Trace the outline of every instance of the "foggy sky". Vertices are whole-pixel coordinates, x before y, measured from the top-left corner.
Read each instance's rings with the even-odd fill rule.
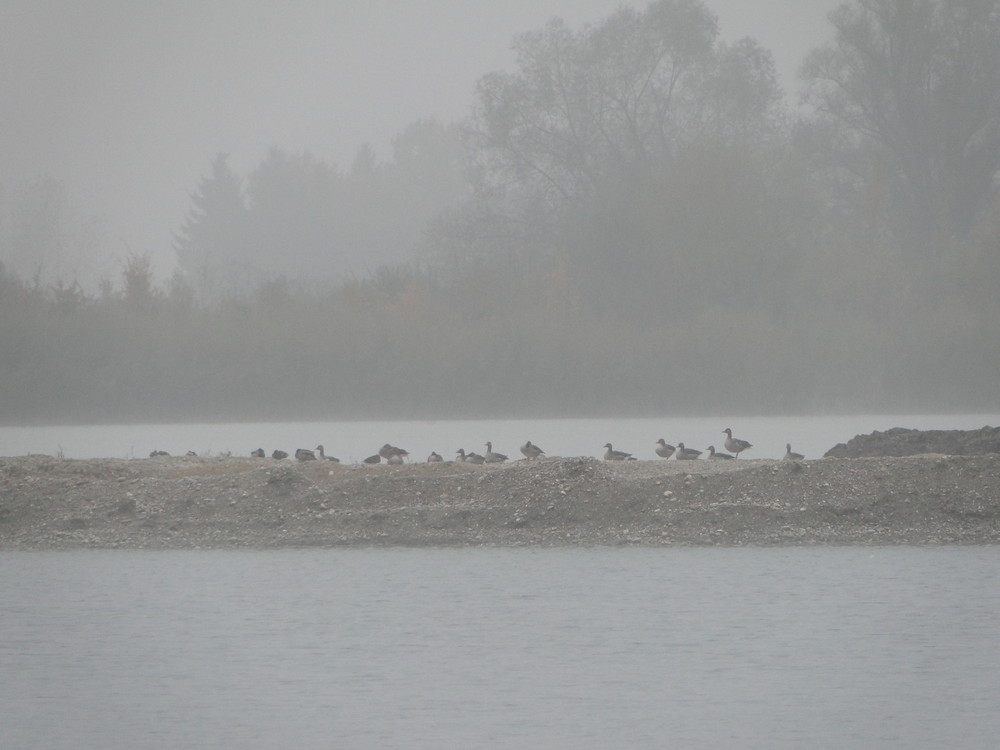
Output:
[[[430,117],[449,122],[468,114],[476,80],[489,71],[511,67],[510,41],[515,34],[540,28],[552,16],[562,17],[573,27],[600,21],[622,4],[621,0],[372,0],[363,3],[341,0],[212,0],[172,0],[168,4],[129,0],[0,0],[0,98],[4,120],[0,135],[0,200],[7,199],[18,184],[46,175],[63,181],[80,212],[102,214],[107,220],[102,263],[111,272],[128,251],[148,253],[159,276],[169,275],[174,263],[171,240],[190,205],[189,195],[217,152],[230,153],[230,163],[240,175],[254,169],[273,145],[292,152],[307,151],[346,168],[359,145],[370,142],[381,157],[388,157],[391,139],[413,120]],[[792,96],[798,84],[794,74],[806,53],[831,37],[826,16],[837,0],[706,0],[720,19],[724,40],[752,36],[773,52],[785,87]],[[646,0],[629,3],[643,9]]]

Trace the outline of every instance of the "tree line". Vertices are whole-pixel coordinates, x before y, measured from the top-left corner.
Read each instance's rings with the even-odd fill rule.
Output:
[[[192,195],[192,211],[176,236],[179,274],[158,286],[141,254],[129,257],[119,283],[91,296],[71,287],[45,288],[7,273],[0,276],[0,381],[6,385],[0,420],[227,419],[605,414],[804,413],[847,411],[995,410],[1000,394],[1000,303],[995,292],[1000,275],[1000,7],[985,0],[853,0],[830,15],[832,40],[803,61],[805,107],[793,109],[778,84],[771,54],[751,39],[722,43],[714,14],[699,0],[658,0],[575,30],[557,19],[515,39],[516,68],[481,77],[471,113],[459,126],[417,123],[399,138],[392,161],[382,164],[364,147],[346,173],[311,157],[275,150],[244,180],[219,156]],[[416,248],[410,262],[383,262],[402,248]],[[365,268],[349,268],[350,258],[368,259]]]

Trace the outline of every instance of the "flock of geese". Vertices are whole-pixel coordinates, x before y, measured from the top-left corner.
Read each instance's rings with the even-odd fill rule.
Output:
[[[730,427],[722,431],[726,436],[724,447],[727,452],[717,451],[714,445],[707,446],[708,459],[725,460],[736,460],[741,453],[753,447],[749,441],[733,437]],[[655,454],[663,459],[698,460],[704,452],[686,447],[682,441],[675,446],[668,444],[661,438],[656,441]],[[487,441],[485,454],[467,452],[461,448],[456,451],[456,462],[486,464],[503,463],[509,459],[507,455],[493,451],[492,442]],[[405,450],[387,443],[374,454],[362,460],[366,464],[402,464],[410,454]],[[294,453],[294,458],[301,461],[326,460],[341,463],[337,457],[326,455],[323,444],[313,449],[298,448]],[[605,451],[603,458],[607,461],[623,461],[638,460],[630,453],[614,449],[610,442],[604,445]],[[519,448],[525,459],[532,460],[544,457],[545,451],[529,440]],[[785,460],[803,460],[803,454],[793,452],[790,444],[786,444]],[[433,450],[426,460],[427,464],[444,462],[444,458]],[[270,458],[281,460],[290,457],[287,452],[275,449]],[[251,452],[251,457],[266,458],[265,449],[259,448]],[[157,451],[156,454],[167,455]]]

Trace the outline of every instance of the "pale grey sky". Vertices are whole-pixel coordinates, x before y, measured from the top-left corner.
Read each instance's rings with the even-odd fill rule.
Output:
[[[468,113],[476,80],[486,72],[511,66],[510,41],[516,33],[539,28],[554,15],[575,26],[600,20],[624,3],[644,7],[647,3],[612,0],[257,0],[88,0],[0,0],[0,200],[25,181],[48,175],[63,181],[80,211],[103,214],[107,219],[106,264],[113,269],[127,247],[150,255],[160,276],[172,271],[171,232],[179,227],[189,204],[188,196],[218,151],[230,153],[232,166],[242,174],[253,168],[273,145],[291,151],[305,151],[345,166],[358,146],[368,141],[385,157],[392,137],[417,118],[435,117],[447,123]],[[837,0],[705,0],[720,19],[723,39],[752,36],[774,53],[786,90],[795,93],[795,73],[804,55],[830,37],[826,16]]]

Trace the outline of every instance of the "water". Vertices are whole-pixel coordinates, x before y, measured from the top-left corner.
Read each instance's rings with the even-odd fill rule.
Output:
[[[421,422],[339,422],[172,424],[24,427],[0,426],[0,457],[40,453],[76,458],[111,457],[145,457],[153,450],[164,450],[176,456],[191,450],[201,455],[226,453],[245,456],[256,447],[293,451],[299,447],[312,448],[322,442],[328,454],[354,463],[373,453],[386,442],[409,449],[414,460],[423,460],[433,450],[450,459],[459,448],[482,453],[487,439],[493,442],[495,450],[520,459],[518,447],[529,439],[555,456],[602,456],[605,442],[645,459],[657,459],[653,451],[657,439],[662,437],[669,443],[684,442],[689,447],[703,449],[712,444],[722,450],[723,428],[732,427],[735,436],[751,441],[755,447],[743,455],[748,458],[782,458],[787,442],[808,458],[818,458],[837,442],[845,442],[856,435],[898,426],[922,429],[978,429],[986,425],[1000,425],[1000,414],[965,415],[871,415],[804,417],[505,420],[477,420]]]
[[[898,548],[587,550],[326,550],[259,552],[0,552],[0,746],[14,748],[298,748],[790,748],[993,748],[1000,733],[1000,658],[995,632],[1000,610],[1000,547],[981,548]]]

